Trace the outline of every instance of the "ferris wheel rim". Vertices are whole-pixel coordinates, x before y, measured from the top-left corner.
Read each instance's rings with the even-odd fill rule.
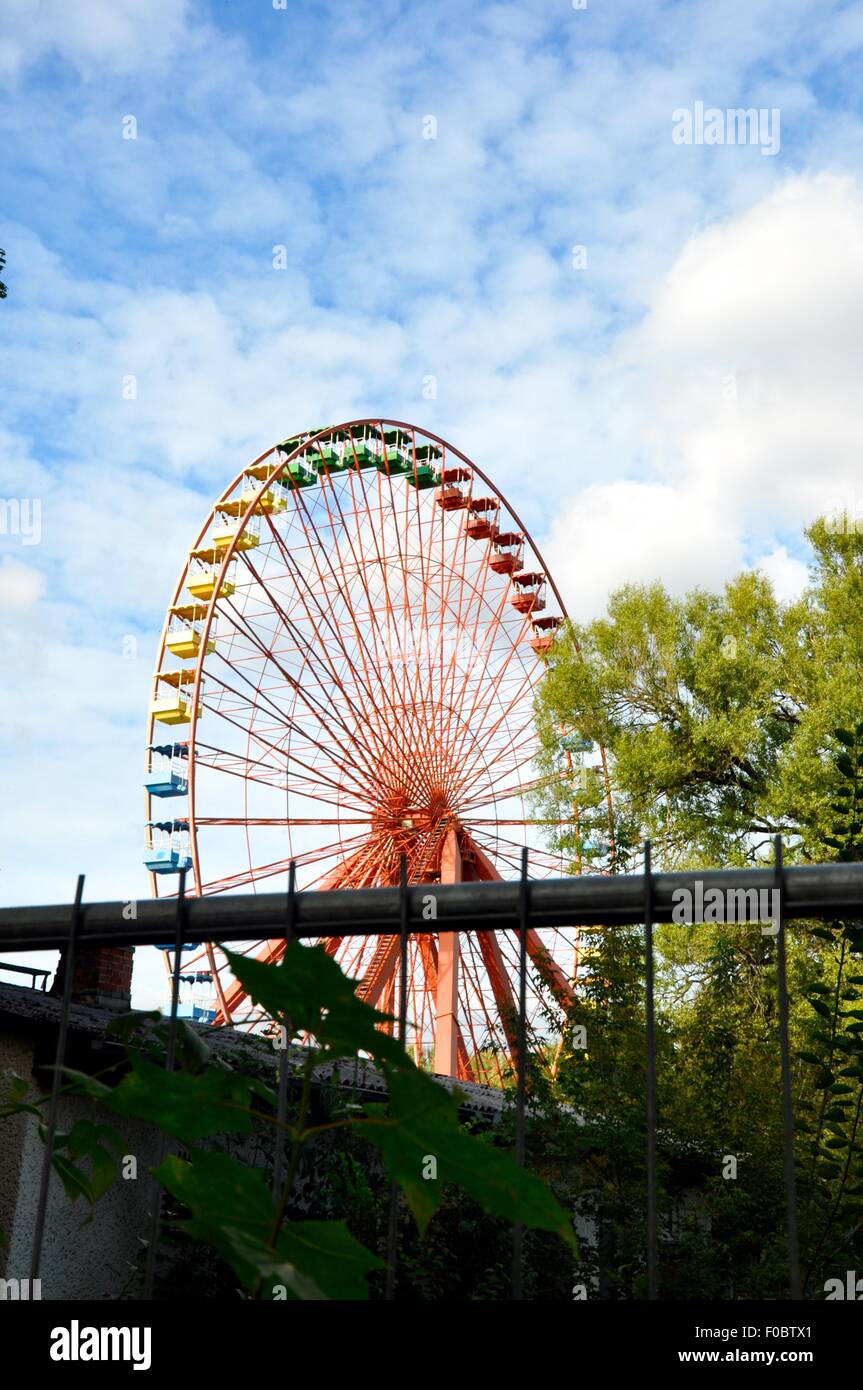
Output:
[[[244,510],[228,513],[236,518],[236,526],[230,541],[213,571],[214,577],[212,592],[206,606],[206,615],[202,622],[200,649],[194,662],[194,676],[191,688],[190,720],[188,730],[188,823],[191,854],[193,863],[194,890],[196,894],[204,893],[209,887],[211,891],[225,891],[219,884],[227,884],[229,880],[217,880],[215,886],[205,883],[202,871],[198,832],[208,818],[197,814],[195,775],[197,761],[194,750],[208,747],[206,740],[198,737],[202,685],[205,675],[212,676],[212,669],[207,670],[207,649],[224,581],[230,567],[240,554],[240,542],[263,497],[284,472],[288,464],[327,439],[338,442],[336,436],[345,434],[356,443],[357,437],[364,428],[380,431],[382,437],[389,430],[400,431],[412,438],[414,450],[418,447],[419,441],[427,442],[441,449],[442,474],[448,460],[462,464],[469,474],[470,487],[469,496],[474,497],[474,481],[479,480],[497,500],[499,517],[506,516],[519,533],[522,550],[528,553],[554,597],[560,614],[561,624],[570,621],[567,609],[553,575],[532,535],[501,489],[473,459],[442,436],[423,426],[392,418],[367,416],[324,427],[312,433],[293,436],[294,446],[289,452],[275,443],[242,467],[209,508],[194,542],[181,568],[165,618],[157,653],[154,680],[158,678],[166,656],[168,631],[172,611],[177,605],[189,575],[193,552],[201,547],[208,532],[215,522],[220,504],[230,501],[237,503],[237,488],[242,488],[241,496],[244,500],[248,491],[248,502]],[[484,830],[475,838],[473,828],[467,832],[481,853],[505,864],[512,851],[501,848],[500,829],[507,822],[494,815],[496,805],[510,795],[521,800],[522,810],[526,812],[525,796],[534,789],[535,783],[524,783],[520,770],[528,764],[526,759],[516,757],[512,764],[514,786],[510,787],[508,781],[503,789],[494,790],[494,779],[486,779],[486,792],[464,825],[491,827],[498,838],[491,843],[492,836]],[[244,816],[228,820],[216,817],[210,824],[240,824],[245,826],[251,874],[252,891],[257,891],[258,876],[252,865],[251,847],[249,843],[249,828],[253,821],[249,814],[249,780],[244,777]],[[372,475],[361,474],[359,466],[341,471],[341,479],[349,478],[351,490],[357,486],[368,509],[368,491]],[[306,525],[300,513],[301,509],[308,511],[309,504],[315,501],[311,495],[307,499],[302,491],[288,487],[288,496],[292,496],[297,511],[291,515],[299,518],[299,525],[306,531]],[[212,946],[208,954],[213,973],[215,988],[228,1020],[232,1015],[227,1005]],[[522,688],[535,688],[540,678],[532,674],[533,666],[529,670],[521,651],[521,667],[515,666],[515,674],[523,676]],[[393,485],[394,479],[388,465],[378,471],[381,478],[379,495],[385,491],[383,479]],[[480,985],[471,980],[470,986],[485,1011],[487,996]],[[511,651],[515,654],[518,644],[511,623],[502,627],[507,639],[511,641]],[[601,745],[597,745],[600,755],[607,794],[610,798],[605,751]],[[322,486],[331,486],[335,492],[336,479],[327,468],[326,475],[321,471],[319,478]],[[479,590],[474,589],[474,597],[480,606],[485,602],[492,608],[491,600],[485,597],[485,581]],[[148,748],[154,745],[155,715],[151,712],[148,724]],[[267,586],[256,573],[248,555],[242,555],[249,569],[267,595]],[[249,717],[245,731],[248,749],[254,735],[254,719]],[[273,534],[267,544],[273,546],[276,535],[271,516],[266,510],[262,513]],[[266,671],[266,663],[260,670],[255,698],[259,697]],[[503,746],[516,754],[518,747],[515,742],[516,731]],[[514,826],[533,824],[526,815],[524,819],[513,819],[507,823]],[[256,486],[247,489],[245,485],[255,468],[261,471],[255,476]],[[493,819],[477,818],[476,811],[482,810],[485,805]],[[151,872],[151,884],[155,896],[159,896],[157,876]],[[472,962],[474,971],[486,967],[478,958]],[[389,494],[391,509],[389,515],[396,516],[391,487]],[[425,986],[410,986],[414,988],[425,988],[428,1000],[432,1000],[427,981]],[[416,488],[416,503],[418,511],[420,506],[420,488]],[[460,576],[461,584],[471,586],[461,570]],[[310,658],[307,654],[304,658],[303,671],[309,666]],[[468,1020],[472,1040],[476,1046],[472,1022]],[[527,619],[533,610],[518,609]],[[487,1014],[488,1036],[491,1036],[492,1023]],[[504,843],[518,846],[517,840],[508,841],[504,836]],[[348,821],[342,816],[336,823],[340,826]],[[473,713],[477,708],[477,699],[468,713]],[[250,702],[249,708],[254,712],[258,705]],[[284,824],[295,824],[287,815]],[[273,654],[260,649],[266,658]],[[239,629],[234,621],[232,630],[236,633]],[[468,964],[465,960],[465,974],[469,975]],[[428,1007],[432,1013],[435,1005],[429,1002]],[[281,871],[282,866],[276,865],[275,873]],[[534,648],[539,663],[539,648]],[[489,1000],[489,1006],[494,1009],[494,1000]],[[220,717],[224,717],[222,710],[216,710]],[[502,720],[507,717],[508,711],[504,710]],[[501,614],[505,610],[501,598]],[[423,1018],[427,1002],[423,1002]],[[250,759],[246,756],[245,765],[249,765]],[[416,470],[417,460],[414,454],[414,466]],[[327,513],[333,521],[327,503]],[[444,516],[442,508],[441,519],[442,528]],[[456,573],[455,561],[451,572]],[[513,571],[508,571],[511,582]],[[345,848],[340,838],[340,849]],[[231,661],[224,658],[230,668]],[[505,585],[501,592],[508,592]],[[266,462],[272,458],[272,466]],[[146,804],[150,805],[149,793]],[[384,454],[388,446],[384,443]],[[344,557],[339,556],[340,565]],[[406,502],[406,516],[409,509]]]
[[[188,733],[189,761],[189,829],[195,893],[202,893],[204,887],[196,834],[195,769],[194,749],[197,743],[199,697],[209,636],[216,613],[219,591],[230,564],[236,558],[238,544],[259,501],[285,466],[317,442],[345,431],[360,430],[365,427],[400,429],[438,445],[468,468],[490,489],[522,534],[525,546],[533,555],[555,597],[563,622],[569,621],[567,609],[554,578],[530,532],[501,489],[473,459],[444,437],[423,426],[385,416],[365,416],[326,426],[310,434],[300,435],[294,449],[279,456],[278,444],[274,443],[241,468],[208,510],[191,550],[198,548],[212,524],[220,503],[229,500],[250,470],[263,464],[272,456],[276,459],[270,471],[250,494],[249,503],[236,528],[236,532],[221,561],[202,631],[201,649],[195,663],[195,678],[191,693],[191,718]],[[170,611],[182,593],[189,566],[188,558],[179,573],[160,637],[154,676],[160,671],[165,652]],[[151,714],[148,724],[148,743],[152,743],[155,717]],[[156,891],[155,875],[151,875],[151,886]]]

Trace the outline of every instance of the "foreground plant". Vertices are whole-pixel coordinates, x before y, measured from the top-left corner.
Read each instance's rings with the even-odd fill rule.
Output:
[[[415,1066],[400,1044],[381,1027],[393,1021],[358,999],[352,984],[323,948],[291,943],[278,966],[226,952],[236,979],[284,1032],[283,1036],[307,1038],[296,1119],[280,1125],[276,1093],[265,1083],[217,1059],[199,1033],[177,1020],[177,1068],[167,1072],[163,1060],[168,1025],[155,1014],[130,1014],[110,1025],[124,1040],[128,1068],[117,1085],[67,1069],[65,1093],[90,1099],[111,1115],[149,1123],[184,1147],[185,1157],[170,1153],[153,1172],[156,1179],[190,1214],[179,1225],[189,1235],[213,1248],[229,1263],[249,1298],[367,1299],[369,1273],[385,1266],[375,1253],[355,1239],[343,1220],[292,1220],[287,1217],[304,1149],[321,1132],[342,1129],[375,1145],[390,1176],[398,1184],[421,1233],[439,1206],[446,1183],[458,1185],[490,1214],[558,1235],[573,1251],[577,1249],[571,1219],[546,1186],[485,1139],[468,1134],[459,1123],[457,1099]],[[113,1127],[81,1120],[70,1133],[57,1136],[52,1162],[70,1198],[95,1203],[118,1176],[123,1140]],[[361,1056],[371,1059],[387,1081],[389,1102],[370,1104],[323,1124],[308,1123],[315,1068]],[[284,1182],[276,1195],[270,1191],[264,1171],[204,1144],[220,1137],[249,1134],[263,1121],[287,1147]],[[12,1077],[8,1101],[0,1107],[0,1117],[27,1112],[41,1116],[48,1097],[32,1103],[22,1078]]]

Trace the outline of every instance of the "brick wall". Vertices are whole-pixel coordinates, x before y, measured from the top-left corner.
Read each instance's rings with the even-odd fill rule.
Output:
[[[77,1003],[121,1010],[130,1007],[134,946],[117,947],[78,948],[75,953],[72,993],[72,1000]],[[66,953],[62,953],[51,989],[51,994],[63,994],[66,969]]]

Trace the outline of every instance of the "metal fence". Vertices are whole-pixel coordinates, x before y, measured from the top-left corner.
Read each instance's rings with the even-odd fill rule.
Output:
[[[433,885],[438,917],[430,922],[422,913],[430,885],[408,885],[404,859],[399,886],[390,888],[297,892],[293,864],[287,893],[198,897],[186,897],[184,874],[176,898],[140,901],[132,917],[126,901],[88,904],[83,901],[84,876],[79,877],[73,904],[0,909],[0,953],[44,949],[63,949],[66,962],[32,1252],[31,1279],[38,1279],[69,1020],[75,952],[83,948],[175,942],[166,1068],[174,1067],[182,948],[187,943],[394,935],[400,936],[399,1036],[404,1042],[407,1028],[407,950],[410,935],[502,931],[518,936],[519,960],[515,1109],[517,1163],[525,1161],[527,1023],[526,1018],[527,932],[548,927],[643,925],[645,953],[646,1197],[648,1298],[658,1299],[657,1136],[653,926],[674,920],[681,893],[752,893],[773,893],[781,1067],[789,1297],[802,1298],[797,1227],[785,933],[789,920],[863,917],[863,862],[784,867],[781,838],[777,836],[772,867],[677,873],[653,873],[649,843],[645,845],[643,874],[530,880],[527,850],[523,851],[520,880]],[[396,1297],[398,1191],[393,1184],[390,1201],[386,1298]],[[144,1286],[144,1299],[152,1298],[161,1215],[160,1198],[153,1211]],[[514,1226],[511,1298],[522,1299],[523,1228]],[[288,1091],[288,1049],[280,1050],[277,1118],[285,1120]]]

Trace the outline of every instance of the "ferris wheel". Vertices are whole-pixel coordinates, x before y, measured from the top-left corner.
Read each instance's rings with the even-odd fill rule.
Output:
[[[402,421],[360,420],[288,437],[242,469],[211,508],[181,569],[159,644],[147,730],[145,859],[155,896],[175,893],[178,872],[188,870],[189,890],[197,895],[285,888],[292,862],[299,890],[395,885],[405,855],[409,882],[423,884],[515,877],[526,845],[532,877],[565,872],[531,806],[544,778],[538,771],[534,698],[566,611],[527,529],[486,475],[450,443]],[[513,1053],[518,947],[510,933],[411,937],[408,955],[408,1046],[438,1073],[497,1084]],[[529,933],[529,1012],[537,1020],[548,1003],[569,1003],[578,962],[578,932],[573,928]],[[399,937],[327,942],[366,1002],[394,1013],[399,970]],[[263,1021],[216,945],[197,948],[184,968],[212,986],[211,1021],[256,1029]],[[574,757],[607,782],[604,753],[569,736],[560,739],[570,773]],[[248,942],[239,948],[269,962],[280,958],[283,942]]]

